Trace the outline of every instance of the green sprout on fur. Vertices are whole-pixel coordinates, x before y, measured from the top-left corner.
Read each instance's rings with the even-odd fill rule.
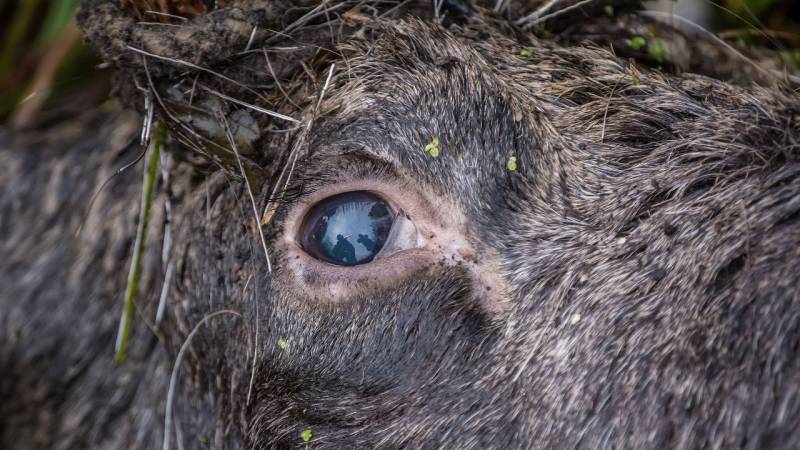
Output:
[[[525,58],[531,58],[533,55],[533,53],[531,49],[527,48],[522,48],[524,49],[521,49],[519,55]]]
[[[646,39],[642,36],[635,36],[628,41],[629,46],[635,50],[639,50],[643,48],[647,45],[647,43]]]
[[[300,437],[306,445],[306,449],[307,448],[309,447],[309,443],[313,436],[311,429],[305,429],[300,433]]]
[[[434,137],[429,144],[426,145],[424,150],[427,153],[432,157],[435,158],[439,156],[440,155],[439,142],[438,138]]]
[[[287,342],[283,338],[279,338],[281,339],[278,339],[277,344],[278,348],[282,350],[285,350],[287,346]]]
[[[660,64],[663,63],[666,58],[666,49],[662,41],[658,39],[652,39],[648,45],[648,53],[652,59],[656,61]]]
[[[607,14],[609,16],[613,16],[614,14],[614,6],[609,4],[610,5],[605,5],[603,9],[606,15]]]
[[[506,168],[510,171],[516,171],[518,167],[517,160],[518,159],[514,156],[510,156],[506,164]]]
[[[128,278],[124,295],[124,303],[115,348],[115,360],[120,365],[124,364],[126,358],[128,342],[132,324],[134,304],[134,300],[137,293],[141,270],[147,226],[149,219],[158,170],[158,164],[161,148],[166,136],[166,127],[160,122],[156,127],[150,150],[150,157],[145,170],[140,209],[139,219]]]

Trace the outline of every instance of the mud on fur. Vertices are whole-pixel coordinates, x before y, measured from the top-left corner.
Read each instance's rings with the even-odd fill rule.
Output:
[[[129,113],[93,112],[35,134],[1,134],[0,191],[0,365],[0,448],[187,448],[358,447],[551,448],[793,448],[800,439],[800,274],[800,103],[789,78],[755,68],[712,41],[637,13],[638,2],[556,2],[546,13],[530,15],[550,2],[336,2],[226,1],[193,19],[138,23],[136,12],[116,1],[84,0],[79,18],[87,39],[105,59],[118,65],[117,96],[169,128],[169,183],[161,182],[153,208],[137,310],[127,365],[115,367],[112,348],[137,213],[140,176],[125,171],[100,192],[78,239],[70,235],[85,214],[86,201],[114,170],[135,157],[142,119]],[[343,186],[367,186],[404,205],[428,242],[453,244],[361,266],[359,277],[305,260],[290,240],[305,201]],[[657,69],[582,40],[602,29],[611,40],[637,32],[638,27],[656,27],[661,39],[692,52],[716,48],[720,63],[712,69],[668,60]],[[175,265],[162,322],[153,324],[168,263]],[[166,394],[180,352],[172,409],[165,428]],[[172,231],[167,262],[159,249],[167,226]],[[555,13],[542,30],[525,23]],[[272,267],[270,273],[259,235],[263,233]],[[436,138],[437,157],[424,150]],[[614,18],[602,10],[613,3]]]

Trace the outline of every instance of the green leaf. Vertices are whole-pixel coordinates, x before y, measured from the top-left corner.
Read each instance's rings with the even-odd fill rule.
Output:
[[[282,350],[285,350],[287,346],[287,342],[283,338],[279,338],[281,339],[278,339],[277,344],[278,348]]]
[[[430,156],[435,158],[439,156],[440,152],[439,146],[439,142],[438,138],[434,137],[431,141],[430,143],[425,146],[425,152],[429,154]]]
[[[300,436],[303,441],[304,442],[308,442],[312,439],[313,435],[312,431],[309,429],[304,429],[300,434]]]
[[[77,5],[77,0],[61,0],[52,2],[47,12],[47,15],[37,38],[37,45],[44,45],[53,41],[61,33],[73,16]]]
[[[609,16],[613,16],[614,14],[614,6],[609,4],[610,5],[605,5],[603,9],[606,15],[607,14]]]
[[[508,160],[506,166],[509,171],[516,171],[518,167],[517,160],[518,159],[514,156],[510,156]]]
[[[661,40],[655,39],[649,43],[648,48],[648,52],[651,58],[652,58],[659,63],[663,63],[666,58],[666,49]]]
[[[527,48],[524,48],[520,50],[520,56],[524,57],[525,58],[529,58],[533,56],[533,53],[531,49]]]
[[[646,39],[644,37],[640,36],[635,36],[629,40],[628,43],[630,47],[636,50],[638,50],[644,48],[647,43]]]

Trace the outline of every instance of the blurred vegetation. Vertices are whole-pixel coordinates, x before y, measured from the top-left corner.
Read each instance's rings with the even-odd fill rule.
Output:
[[[42,110],[56,104],[74,100],[76,104],[88,107],[108,93],[108,73],[96,68],[100,62],[83,44],[74,21],[74,15],[78,0],[0,0],[0,124],[11,119],[17,126],[24,126],[32,122]]]
[[[717,9],[718,13],[716,27],[719,31],[720,36],[726,39],[734,39],[739,46],[763,46],[776,51],[776,56],[792,70],[800,70],[800,0],[724,0],[722,7]]]
[[[30,124],[39,114],[56,105],[73,102],[73,108],[97,106],[108,94],[108,71],[99,69],[100,62],[83,45],[74,22],[74,12],[79,0],[0,0],[0,122],[13,121],[18,127]],[[769,48],[788,66],[800,70],[800,0],[696,0],[710,5],[714,15],[710,27],[718,31],[722,37],[743,46],[757,46]]]

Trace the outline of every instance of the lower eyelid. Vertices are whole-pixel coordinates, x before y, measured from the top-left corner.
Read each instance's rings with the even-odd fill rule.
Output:
[[[425,269],[435,262],[435,255],[430,251],[423,249],[413,249],[401,251],[387,258],[356,266],[337,266],[317,260],[304,253],[301,248],[297,247],[289,251],[289,268],[302,284],[304,293],[312,292],[327,298],[337,299],[352,294],[347,290],[355,284],[360,288],[373,284],[385,287],[394,280],[400,280],[416,271]]]
[[[317,191],[298,201],[287,214],[283,227],[282,238],[279,242],[286,256],[287,276],[293,277],[299,298],[311,296],[327,301],[337,301],[363,294],[371,286],[378,288],[389,288],[413,275],[437,265],[448,266],[464,264],[473,272],[479,273],[475,260],[475,252],[463,234],[464,222],[462,214],[443,200],[435,205],[418,191],[405,183],[384,180],[362,179],[333,184]],[[404,242],[398,244],[398,249],[368,263],[351,266],[334,265],[314,258],[304,251],[296,239],[305,214],[318,202],[328,197],[351,191],[368,191],[384,199],[394,211],[402,211],[413,225],[415,237],[403,236]]]

